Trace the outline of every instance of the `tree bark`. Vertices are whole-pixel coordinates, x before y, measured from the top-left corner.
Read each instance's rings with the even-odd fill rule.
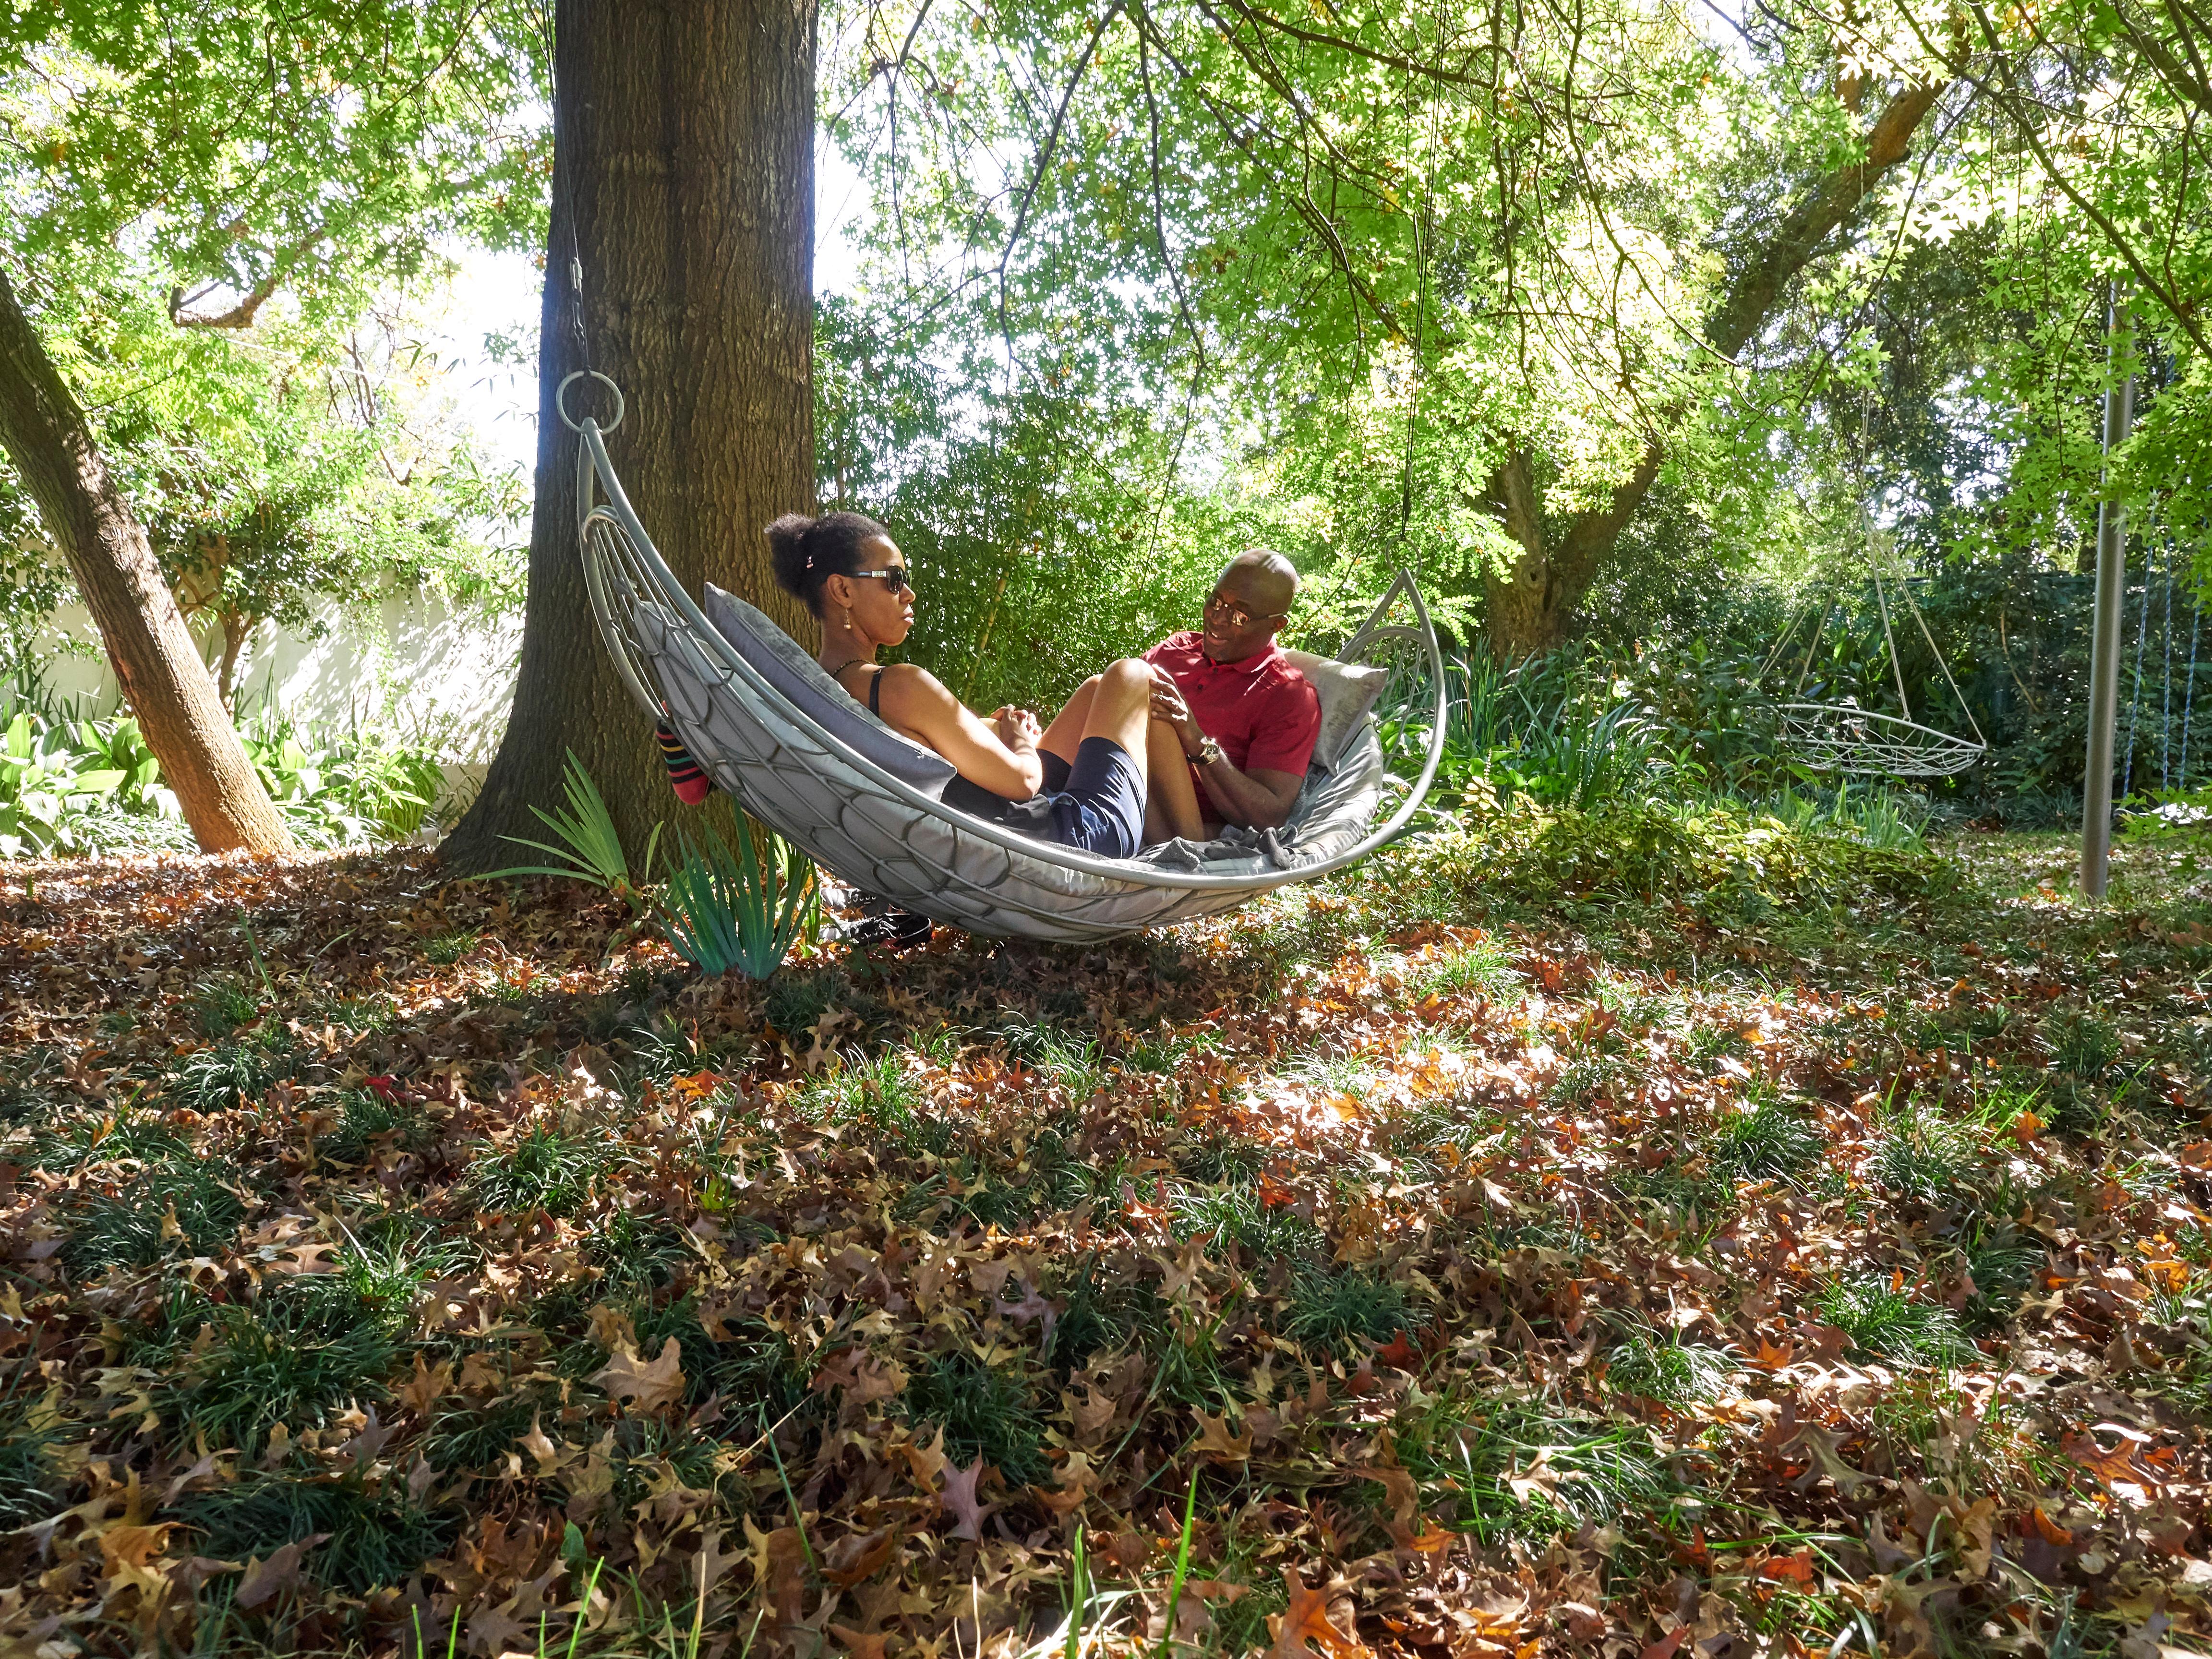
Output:
[[[1489,640],[1494,651],[1515,659],[1552,648],[1564,641],[1573,613],[1616,541],[1655,483],[1666,453],[1662,435],[1650,436],[1636,466],[1604,505],[1574,515],[1555,529],[1541,523],[1528,453],[1516,447],[1490,482],[1489,498],[1522,550],[1510,570],[1486,577]],[[1787,215],[1734,275],[1702,330],[1705,343],[1722,358],[1734,360],[1754,339],[1779,302],[1786,285],[1860,210],[1881,175],[1905,157],[1911,137],[1944,90],[1943,85],[1912,85],[1893,95],[1866,134],[1864,157],[1811,181]]]
[[[781,512],[811,509],[815,499],[811,371],[816,0],[562,0],[556,10],[554,187],[541,331],[539,438],[526,622],[517,690],[508,725],[477,799],[441,850],[457,872],[483,872],[516,860],[506,836],[545,836],[530,806],[557,805],[565,752],[572,749],[593,775],[634,856],[653,823],[688,812],[673,796],[649,725],[623,690],[596,630],[579,561],[574,493],[575,440],[556,414],[555,391],[570,370],[589,366],[618,382],[627,412],[607,447],[641,522],[675,573],[696,595],[708,580],[757,604],[811,647],[812,620],[773,584],[763,526]],[[587,364],[578,355],[568,274],[572,230],[583,272]],[[611,416],[603,387],[572,386],[571,411]]]
[[[45,526],[71,569],[128,704],[203,850],[283,853],[294,849],[288,829],[247,757],[140,523],[118,488],[87,422],[24,312],[4,270],[0,270],[0,439],[39,507]]]

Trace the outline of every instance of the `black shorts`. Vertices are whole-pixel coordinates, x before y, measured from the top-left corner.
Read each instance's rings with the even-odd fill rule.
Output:
[[[1143,844],[1145,795],[1136,767],[1124,748],[1110,738],[1094,737],[1082,740],[1073,766],[1050,752],[1041,756],[1043,769],[1041,791],[1028,800],[1011,803],[961,779],[954,779],[944,793],[947,804],[1039,839],[1112,858],[1133,858]]]

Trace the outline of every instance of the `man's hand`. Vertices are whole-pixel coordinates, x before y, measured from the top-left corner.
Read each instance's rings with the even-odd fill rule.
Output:
[[[1152,669],[1151,717],[1164,721],[1176,732],[1187,757],[1194,757],[1203,742],[1205,735],[1192,715],[1178,684],[1168,672],[1156,665]]]
[[[1000,707],[993,715],[993,728],[1001,742],[1012,750],[1034,750],[1041,736],[1042,728],[1035,714],[1025,709],[1009,705]]]

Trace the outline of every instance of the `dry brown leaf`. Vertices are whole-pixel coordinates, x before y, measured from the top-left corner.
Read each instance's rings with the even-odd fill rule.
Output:
[[[617,1352],[606,1366],[588,1379],[613,1397],[648,1413],[674,1404],[683,1395],[686,1380],[680,1365],[680,1346],[676,1336],[668,1336],[659,1357],[649,1362],[642,1361],[634,1350],[625,1348]]]

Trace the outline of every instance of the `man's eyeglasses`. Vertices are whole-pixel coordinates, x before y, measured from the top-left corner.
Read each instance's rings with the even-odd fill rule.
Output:
[[[886,593],[896,599],[910,590],[909,572],[906,566],[895,566],[879,569],[850,572],[851,580],[878,580],[886,582]]]
[[[1249,627],[1256,620],[1271,620],[1285,619],[1288,613],[1273,613],[1258,617],[1218,591],[1207,599],[1205,608],[1207,612],[1221,611],[1225,613],[1231,624],[1240,629]]]

